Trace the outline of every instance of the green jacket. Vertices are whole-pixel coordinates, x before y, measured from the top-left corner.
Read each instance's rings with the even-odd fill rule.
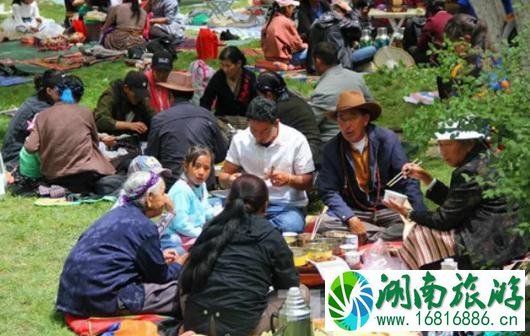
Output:
[[[103,132],[113,134],[126,133],[116,130],[116,121],[142,122],[149,128],[151,119],[155,112],[149,103],[149,99],[136,105],[131,104],[128,100],[126,95],[123,90],[123,80],[118,79],[112,82],[107,90],[100,96],[96,107],[94,111],[94,116],[98,130],[98,132]],[[127,116],[132,112],[131,116]]]

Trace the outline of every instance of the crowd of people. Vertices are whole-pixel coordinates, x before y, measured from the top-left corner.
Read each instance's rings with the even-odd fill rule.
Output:
[[[404,242],[399,256],[410,269],[439,269],[443,258],[454,257],[462,269],[497,268],[526,253],[522,237],[511,230],[517,225],[517,208],[502,197],[485,198],[489,183],[479,183],[497,178],[489,166],[495,155],[488,147],[486,129],[470,130],[466,120],[456,120],[434,135],[443,160],[454,170],[448,187],[419,165],[410,161],[396,132],[373,123],[385,112],[373,96],[361,73],[351,70],[359,56],[351,44],[366,23],[360,2],[302,1],[297,28],[291,18],[298,1],[276,0],[263,32],[262,46],[266,57],[276,61],[310,65],[320,77],[307,100],[290,89],[280,74],[270,70],[256,74],[246,67],[247,59],[239,48],[229,45],[219,54],[220,68],[209,81],[197,106],[191,102],[195,91],[190,74],[173,71],[173,55],[164,51],[155,52],[148,72],[131,71],[122,79],[114,80],[101,94],[93,111],[78,104],[85,90],[81,78],[51,70],[35,77],[35,95],[26,100],[11,121],[3,143],[2,156],[19,185],[56,184],[76,193],[116,195],[117,203],[82,234],[64,263],[55,307],[61,312],[76,316],[117,316],[149,312],[175,316],[182,324],[181,331],[238,335],[257,335],[267,330],[270,317],[279,307],[278,290],[301,286],[291,251],[280,233],[305,231],[309,191],[315,190],[328,210],[321,217],[319,232],[339,230],[358,235],[361,244],[379,240]],[[475,66],[472,75],[478,76],[483,70],[476,57],[488,48],[483,21],[465,14],[450,15],[439,7],[440,1],[431,1],[429,9],[431,15],[416,48],[420,54],[426,44],[437,44],[444,35],[455,42],[457,56]],[[166,14],[178,12],[177,1],[155,0],[150,3],[154,18],[146,20],[146,12],[134,0],[110,8],[108,17],[117,27],[103,39],[106,46],[117,46],[141,36],[140,24],[151,19],[151,36],[181,36],[181,27]],[[334,20],[339,20],[337,40],[321,39],[323,26]],[[382,200],[386,189],[407,195],[408,205]],[[426,196],[439,206],[430,210],[425,206],[419,182],[427,187]],[[224,200],[209,196],[209,190],[219,187],[228,191]],[[406,220],[417,223],[407,236],[403,235]],[[389,182],[399,173],[407,177],[389,187]],[[450,100],[452,83],[441,83]],[[164,214],[156,224],[152,220]]]

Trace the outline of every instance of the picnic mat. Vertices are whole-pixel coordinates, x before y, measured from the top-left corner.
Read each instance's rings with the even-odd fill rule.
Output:
[[[73,46],[70,50],[64,51],[39,51],[36,47],[23,44],[19,41],[0,42],[0,60],[8,58],[19,61],[28,59],[48,57],[52,56],[69,54],[74,53],[78,51],[78,46]]]
[[[4,87],[9,86],[21,84],[33,81],[33,78],[24,77],[16,76],[0,76],[0,87]]]
[[[65,314],[65,321],[69,328],[78,335],[83,336],[94,336],[98,335],[111,336],[127,335],[128,336],[152,336],[165,335],[164,330],[170,330],[176,327],[176,322],[172,317],[160,315],[150,314],[135,315],[114,317],[88,317],[90,318],[77,317],[69,314]]]
[[[60,71],[68,71],[79,68],[85,66],[89,66],[98,63],[108,61],[114,61],[119,59],[123,57],[122,55],[111,56],[103,58],[99,58],[94,56],[89,56],[83,55],[80,51],[75,53],[66,55],[58,55],[45,58],[37,58],[23,61],[27,64],[37,65],[44,68],[57,70]]]

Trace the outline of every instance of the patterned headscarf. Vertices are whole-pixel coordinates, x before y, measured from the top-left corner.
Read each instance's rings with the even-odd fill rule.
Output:
[[[148,190],[159,182],[161,178],[159,175],[153,172],[149,172],[150,176],[148,180],[144,183],[132,190],[122,190],[122,191],[118,200],[119,206],[130,204],[133,204],[133,202],[141,198]]]

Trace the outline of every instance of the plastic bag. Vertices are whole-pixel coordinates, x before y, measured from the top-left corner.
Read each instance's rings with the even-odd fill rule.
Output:
[[[387,249],[386,244],[382,239],[378,239],[369,249],[365,250],[363,257],[363,270],[407,270],[408,268],[401,260],[399,257],[392,257]]]

